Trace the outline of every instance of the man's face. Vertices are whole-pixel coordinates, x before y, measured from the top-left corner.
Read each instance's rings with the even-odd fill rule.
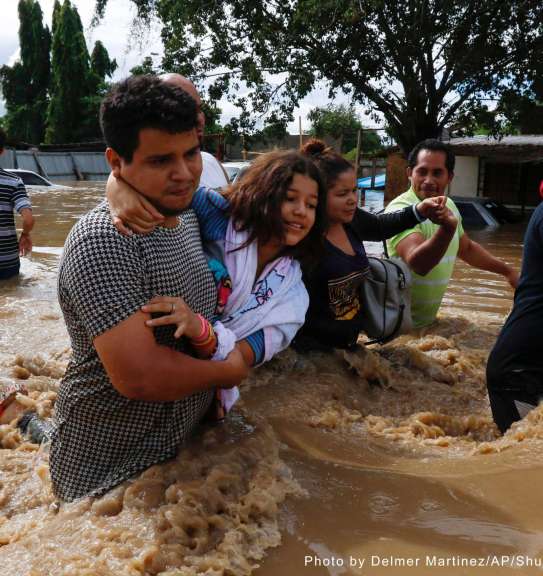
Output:
[[[198,137],[195,129],[186,132],[171,134],[158,129],[146,128],[139,132],[139,144],[133,155],[132,161],[128,163],[109,147],[106,154],[115,176],[122,178],[149,200],[164,216],[174,216],[179,214],[189,206],[200,179],[202,168],[202,162]]]
[[[422,149],[418,153],[416,166],[413,168],[408,168],[407,173],[411,181],[412,186],[416,194],[421,200],[432,197],[444,195],[446,187],[452,179],[454,173],[449,173],[446,167],[446,156],[445,152],[439,151],[434,151]]]

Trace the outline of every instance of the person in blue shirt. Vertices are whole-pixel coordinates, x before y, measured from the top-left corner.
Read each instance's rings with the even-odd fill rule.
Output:
[[[31,204],[24,185],[18,177],[0,168],[0,280],[5,280],[17,276],[20,268],[20,261],[19,257],[27,255],[32,250],[32,242],[30,233],[34,225]],[[22,232],[18,239],[15,226],[14,211],[18,212],[22,219]],[[6,134],[0,127],[0,156],[4,151],[6,140]]]

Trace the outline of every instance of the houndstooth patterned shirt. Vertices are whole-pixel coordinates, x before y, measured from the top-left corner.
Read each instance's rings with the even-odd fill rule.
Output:
[[[80,219],[69,234],[61,261],[58,282],[58,295],[71,340],[73,352],[57,400],[50,456],[50,467],[54,490],[58,497],[67,501],[84,496],[98,496],[146,468],[174,456],[179,447],[207,410],[212,398],[212,391],[200,392],[174,402],[150,402],[130,400],[118,393],[111,384],[93,345],[93,339],[112,328],[136,312],[155,295],[181,296],[194,311],[209,317],[213,314],[216,301],[215,285],[203,253],[197,220],[191,209],[179,216],[179,225],[171,229],[159,227],[149,235],[122,236],[112,226],[106,201]],[[157,343],[183,351],[183,342],[173,338],[174,326],[166,326],[154,330]]]

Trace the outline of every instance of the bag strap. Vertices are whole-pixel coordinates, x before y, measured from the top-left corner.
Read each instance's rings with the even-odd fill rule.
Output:
[[[383,249],[383,253],[385,257],[385,258],[389,259],[390,258],[387,247],[385,238],[382,241]],[[384,208],[377,212],[375,213],[377,214],[381,214],[385,212],[385,208]]]
[[[387,247],[386,240],[382,240],[383,247],[383,251],[386,258],[388,259],[390,258]]]

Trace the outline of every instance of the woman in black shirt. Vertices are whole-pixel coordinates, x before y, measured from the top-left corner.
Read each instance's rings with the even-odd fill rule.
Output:
[[[359,299],[360,286],[369,271],[369,264],[362,241],[380,241],[389,238],[406,229],[413,227],[431,215],[440,203],[439,198],[428,199],[398,212],[376,215],[358,208],[355,166],[319,140],[311,140],[302,148],[302,153],[313,159],[323,174],[327,187],[327,197],[326,214],[328,222],[323,256],[315,268],[305,273],[304,281],[309,292],[310,302],[304,325],[297,335],[293,345],[299,350],[336,348],[347,348],[356,343],[361,329],[361,320],[364,314]]]

